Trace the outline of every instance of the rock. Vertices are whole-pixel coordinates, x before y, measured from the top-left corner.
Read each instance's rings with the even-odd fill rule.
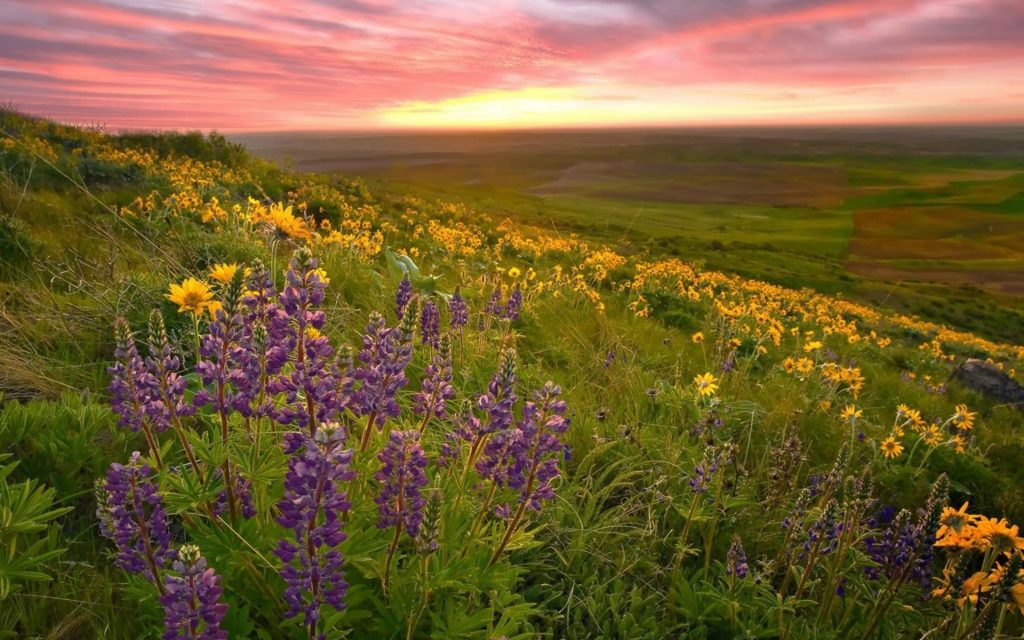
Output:
[[[988,397],[1014,406],[1019,409],[1024,410],[1024,387],[993,364],[982,360],[974,359],[969,359],[954,370],[954,377],[966,386]]]

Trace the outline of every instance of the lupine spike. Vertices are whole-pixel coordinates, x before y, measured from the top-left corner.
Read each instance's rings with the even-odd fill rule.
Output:
[[[180,549],[172,567],[178,575],[170,575],[166,577],[165,592],[160,601],[163,607],[165,632],[162,640],[223,640],[229,636],[220,626],[229,606],[221,601],[222,590],[219,577],[200,554],[199,548],[194,545],[184,545]]]

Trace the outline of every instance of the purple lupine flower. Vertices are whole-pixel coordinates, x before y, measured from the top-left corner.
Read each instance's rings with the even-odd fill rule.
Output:
[[[914,559],[914,552],[918,544],[918,530],[912,521],[910,511],[902,510],[893,517],[891,507],[882,510],[867,523],[874,529],[880,530],[880,534],[872,535],[865,538],[865,550],[872,561],[877,564],[865,568],[866,575],[872,579],[891,578],[898,573],[902,573]]]
[[[838,545],[838,541],[844,527],[838,504],[835,499],[830,499],[819,515],[807,530],[801,555],[815,551],[819,555],[826,555],[835,551]]]
[[[726,575],[740,579],[743,579],[747,577],[749,569],[745,552],[740,538],[737,534],[733,539],[727,553],[726,568]]]
[[[439,489],[433,489],[429,491],[424,510],[423,521],[416,539],[417,551],[424,556],[436,552],[439,548],[439,541],[441,525],[441,517],[443,496]]]
[[[440,337],[439,329],[440,319],[440,314],[439,309],[436,303],[432,298],[423,303],[420,313],[421,343],[427,345],[433,348],[437,348]]]
[[[468,306],[459,289],[457,288],[449,300],[450,324],[451,330],[456,333],[460,332],[468,323],[469,317]]]
[[[207,388],[202,389],[195,394],[193,401],[197,407],[209,404],[222,416],[222,438],[226,438],[226,417],[233,409],[231,401],[231,393],[237,381],[242,375],[235,366],[235,352],[238,348],[238,343],[242,336],[242,318],[240,313],[243,279],[243,271],[239,268],[225,288],[223,305],[215,312],[215,318],[208,324],[207,331],[201,338],[196,373],[200,376],[203,386],[213,385],[215,392],[211,394]]]
[[[275,553],[283,564],[281,574],[287,584],[284,596],[288,609],[284,617],[290,618],[302,613],[312,638],[320,618],[320,608],[325,603],[340,611],[346,606],[344,600],[348,586],[344,579],[343,557],[338,547],[347,537],[342,528],[344,515],[351,506],[341,486],[355,476],[349,467],[353,452],[344,448],[346,436],[344,428],[324,424],[312,439],[306,432],[285,433],[283,445],[289,458],[283,499],[277,505],[280,512],[276,522],[293,532],[294,540],[279,540]]]
[[[415,431],[400,431],[392,430],[386,447],[376,456],[383,466],[373,477],[382,484],[381,493],[373,499],[378,506],[380,515],[377,526],[382,529],[394,526],[405,532],[412,538],[416,538],[424,516],[423,509],[425,502],[420,490],[428,481],[424,471],[427,464],[427,458],[419,442],[419,433]]]
[[[336,418],[340,416],[347,410],[356,410],[354,393],[355,373],[355,366],[352,348],[348,344],[339,346],[331,370],[331,375],[333,382],[333,390],[329,399],[331,411]]]
[[[416,319],[415,308],[409,305],[402,323],[396,328],[387,328],[382,316],[376,312],[372,313],[363,340],[363,348],[358,355],[361,365],[354,373],[354,377],[362,383],[360,387],[353,395],[358,414],[370,416],[362,440],[361,449],[365,450],[373,428],[382,429],[387,419],[398,417],[400,410],[397,400],[397,394],[408,382],[405,370],[412,358],[414,331]]]
[[[493,291],[485,307],[485,311],[487,314],[499,317],[503,315],[502,294],[500,283]]]
[[[454,394],[454,389],[451,383],[452,379],[451,343],[449,338],[446,334],[439,342],[439,348],[433,355],[430,363],[426,368],[420,391],[413,396],[413,414],[424,416],[424,426],[431,417],[442,419],[447,417],[446,403]]]
[[[109,388],[112,409],[119,417],[118,425],[136,433],[147,426],[148,417],[152,410],[148,407],[156,381],[146,368],[138,352],[134,336],[126,320],[118,317],[115,321],[115,338],[114,365],[107,369],[112,378]]]
[[[250,519],[256,516],[256,510],[253,502],[251,482],[242,475],[235,467],[231,467],[231,472],[234,480],[233,489],[233,494],[241,509],[242,516],[246,519]],[[229,496],[226,488],[218,493],[213,509],[215,515],[220,516],[228,512],[229,502]],[[222,476],[222,469],[216,469],[215,475]]]
[[[142,574],[156,585],[160,580],[160,572],[175,555],[170,548],[170,533],[162,498],[158,492],[157,484],[152,478],[152,471],[148,464],[141,463],[140,452],[132,452],[128,465],[116,463],[111,464],[104,482],[99,485],[97,493],[98,505],[97,515],[99,519],[101,534],[114,542],[117,549],[115,563],[129,573]]]
[[[171,566],[178,575],[167,575],[164,593],[159,600],[164,610],[165,633],[162,640],[225,640],[228,636],[227,631],[219,628],[229,606],[220,600],[223,590],[220,584],[220,579],[202,556],[195,545],[183,545],[179,551],[177,558]]]
[[[522,309],[523,299],[523,294],[521,288],[517,286],[512,289],[512,291],[507,302],[505,311],[504,318],[512,322],[518,321]]]
[[[173,353],[167,334],[162,315],[159,310],[154,310],[150,316],[149,329],[149,349],[150,353],[145,362],[152,382],[152,396],[148,403],[147,412],[157,432],[162,432],[181,417],[191,415],[195,409],[193,405],[185,401],[184,396],[187,386],[187,380],[178,373],[180,366],[180,358]]]
[[[232,351],[233,363],[237,371],[234,377],[235,391],[231,398],[231,406],[246,418],[269,416],[273,407],[273,400],[267,392],[267,383],[277,375],[285,365],[294,346],[294,336],[289,327],[289,318],[277,302],[278,295],[274,288],[271,274],[261,262],[256,261],[248,277],[245,294],[242,299],[242,329],[237,348]]]
[[[464,443],[473,442],[480,429],[480,419],[473,414],[472,402],[466,400],[454,421],[455,428],[445,434],[445,441],[442,445],[437,461],[438,466],[443,468],[451,465],[461,455]]]
[[[283,393],[285,402],[271,410],[271,416],[281,424],[297,423],[300,428],[306,428],[313,436],[319,426],[333,418],[332,396],[334,392],[334,381],[331,369],[334,352],[326,336],[320,334],[326,318],[325,312],[319,308],[325,298],[326,281],[316,259],[307,248],[299,248],[292,257],[286,277],[286,286],[279,296],[279,304],[288,320],[287,330],[295,344],[292,370],[288,374],[275,377],[267,383],[267,391],[274,394]]]
[[[558,437],[568,429],[569,419],[564,416],[567,406],[564,400],[560,400],[561,388],[549,381],[539,390],[534,393],[532,400],[524,403],[523,418],[516,429],[510,443],[510,451],[513,462],[508,471],[508,486],[519,492],[519,501],[533,511],[540,511],[542,502],[554,498],[554,489],[551,483],[559,474],[558,461],[568,450]]]
[[[517,381],[516,368],[516,352],[511,349],[507,349],[502,352],[498,369],[488,385],[487,392],[479,397],[477,404],[480,410],[484,412],[487,420],[480,424],[478,432],[480,436],[506,429],[510,426],[513,420],[513,409],[516,399],[514,387]]]
[[[395,296],[397,317],[400,319],[404,318],[407,306],[414,296],[412,284],[406,274],[400,282]]]
[[[695,466],[693,474],[688,481],[691,492],[695,494],[703,494],[707,493],[714,476],[718,469],[720,462],[718,452],[713,446],[705,449],[703,456],[700,462]]]

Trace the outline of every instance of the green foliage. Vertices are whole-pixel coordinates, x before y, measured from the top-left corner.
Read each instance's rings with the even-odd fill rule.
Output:
[[[47,564],[63,553],[64,549],[47,549],[48,539],[45,533],[52,521],[70,511],[70,507],[54,508],[55,490],[42,485],[33,479],[14,484],[9,479],[18,464],[9,461],[10,454],[2,454],[0,458],[0,603],[6,599],[26,582],[51,580],[51,576],[45,571]]]

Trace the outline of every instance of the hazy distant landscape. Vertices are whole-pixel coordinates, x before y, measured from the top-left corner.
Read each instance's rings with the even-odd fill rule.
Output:
[[[837,127],[661,130],[525,131],[399,134],[265,133],[233,136],[255,154],[304,170],[366,176],[425,197],[454,197],[474,203],[481,210],[617,242],[629,248],[704,260],[709,265],[792,286],[805,285],[930,316],[999,338],[1013,339],[1024,329],[1020,303],[1024,292],[1024,127],[955,127],[849,128]]]

